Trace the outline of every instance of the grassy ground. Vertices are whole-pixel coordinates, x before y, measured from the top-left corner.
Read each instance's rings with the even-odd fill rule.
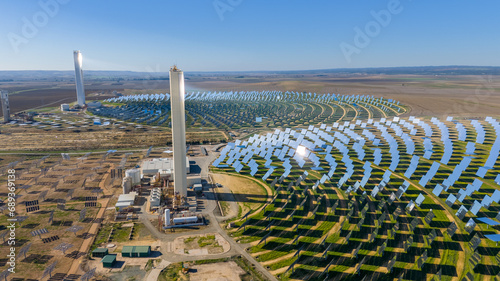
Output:
[[[213,254],[222,252],[223,250],[222,246],[218,244],[217,240],[215,239],[215,235],[211,235],[209,234],[205,236],[199,236],[189,237],[184,240],[185,247],[185,251],[188,251],[194,249],[207,249],[210,254]]]
[[[158,281],[178,281],[189,280],[189,279],[186,275],[181,272],[182,268],[182,263],[172,263],[163,270],[160,275],[158,279]]]
[[[213,181],[223,185],[231,190],[233,194],[235,199],[239,204],[241,208],[241,213],[244,214],[250,210],[254,210],[260,207],[265,201],[266,191],[261,185],[254,181],[246,178],[234,175],[218,174],[212,174]],[[229,204],[224,201],[220,201],[225,215],[227,214],[225,208],[229,208]]]

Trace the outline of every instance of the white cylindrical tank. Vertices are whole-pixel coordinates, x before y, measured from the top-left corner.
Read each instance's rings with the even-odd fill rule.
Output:
[[[123,194],[127,194],[131,191],[132,183],[132,178],[130,177],[124,177],[122,182]]]
[[[173,223],[176,224],[181,224],[196,223],[198,220],[199,219],[195,216],[191,216],[193,217],[183,217],[173,218]]]
[[[168,209],[166,209],[164,215],[164,224],[165,226],[169,226],[170,224],[170,210]]]
[[[61,111],[69,111],[69,104],[61,104],[60,107]]]
[[[140,170],[136,169],[129,169],[131,170],[126,170],[125,175],[132,178],[132,185],[137,185],[141,183]]]

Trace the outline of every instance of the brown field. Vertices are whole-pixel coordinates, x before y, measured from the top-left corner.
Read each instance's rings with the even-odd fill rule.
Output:
[[[47,83],[33,82],[25,82],[21,83],[1,83],[0,86],[2,90],[6,90],[10,92],[9,99],[12,113],[31,109],[35,109],[43,107],[57,107],[62,103],[70,103],[76,101],[76,91],[73,84],[46,82]],[[97,85],[86,85],[87,95],[86,99],[91,100],[104,99],[110,97],[112,91],[116,86],[114,88],[103,84]],[[116,89],[119,91],[122,89]]]
[[[500,110],[500,78],[496,76],[453,76],[443,77],[399,75],[380,75],[374,76],[343,78],[333,77],[329,78],[307,77],[300,79],[286,79],[279,81],[255,81],[242,83],[234,81],[226,82],[213,81],[201,82],[190,82],[200,88],[220,91],[229,90],[258,90],[303,91],[307,92],[326,93],[372,95],[395,99],[410,107],[410,111],[405,115],[424,116],[435,116],[439,117],[449,115],[468,117],[484,117],[490,115],[497,115]]]
[[[169,129],[161,127],[156,128],[148,127],[137,128],[133,125],[126,124],[122,124],[124,128],[120,129],[112,126],[103,127],[99,126],[89,126],[85,127],[81,126],[72,129],[66,124],[58,128],[47,126],[43,128],[29,126],[5,125],[1,126],[0,141],[0,150],[5,152],[8,151],[57,151],[80,150],[101,150],[125,148],[146,148],[150,146],[165,146],[171,143],[171,134]],[[187,136],[187,143],[214,142],[219,142],[227,139],[227,135],[223,131],[209,130],[197,132],[188,129]],[[62,117],[67,121],[85,120],[77,115],[68,115]],[[47,121],[42,119],[36,121]]]
[[[224,281],[237,281],[242,280],[240,276],[245,274],[245,271],[238,266],[235,262],[231,261],[226,262],[211,264],[199,265],[191,266],[195,271],[190,274],[190,280],[195,281],[207,281],[211,280]]]

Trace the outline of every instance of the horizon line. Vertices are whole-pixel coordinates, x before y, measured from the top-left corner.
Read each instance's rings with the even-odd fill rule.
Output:
[[[202,71],[192,70],[194,71],[185,71],[183,72],[198,73],[217,73],[238,72],[242,73],[249,72],[259,73],[266,72],[290,72],[313,71],[321,71],[342,70],[383,69],[408,68],[419,68],[426,67],[430,68],[447,67],[473,67],[496,68],[500,68],[500,66],[489,65],[422,65],[420,66],[389,66],[367,67],[353,67],[331,68],[307,69],[283,70],[224,70]],[[123,72],[146,73],[170,73],[167,71],[156,72],[146,71],[124,70],[104,70],[84,69],[84,71],[88,71],[117,72]],[[45,69],[25,69],[23,70],[0,70],[0,72],[12,72],[35,71],[46,71],[61,72],[74,71],[74,69],[59,70]]]

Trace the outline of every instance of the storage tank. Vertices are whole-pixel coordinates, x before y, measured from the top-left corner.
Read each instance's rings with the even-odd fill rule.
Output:
[[[193,217],[181,217],[173,218],[173,223],[176,224],[183,224],[196,223],[198,220],[199,219],[195,216],[191,216]]]
[[[131,177],[132,181],[132,185],[137,185],[141,183],[141,181],[140,170],[136,169],[129,169],[131,170],[126,170],[125,174],[127,177]]]
[[[164,224],[165,226],[169,226],[170,224],[170,210],[168,209],[166,209],[164,215]]]
[[[124,177],[122,182],[123,194],[127,194],[131,191],[132,183],[132,178],[130,177]]]

